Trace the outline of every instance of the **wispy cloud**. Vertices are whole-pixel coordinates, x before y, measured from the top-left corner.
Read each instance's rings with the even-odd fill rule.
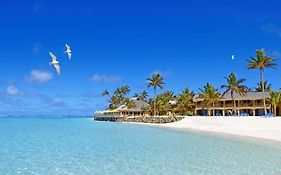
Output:
[[[172,71],[168,70],[164,71],[160,70],[154,70],[151,74],[151,75],[154,74],[159,74],[164,77],[168,77],[172,76]]]
[[[281,38],[281,27],[279,27],[273,24],[265,24],[267,25],[263,25],[262,28],[267,34],[272,34],[277,36]]]
[[[41,43],[36,43],[34,44],[32,49],[33,53],[37,53],[37,52],[41,51],[42,47]]]
[[[7,87],[6,91],[7,95],[12,96],[18,96],[23,94],[19,91],[19,89],[13,85],[11,85]]]
[[[105,75],[97,74],[97,73],[93,75],[90,79],[90,81],[95,82],[109,83],[120,82],[123,80],[121,76],[109,75]]]
[[[50,102],[49,104],[55,107],[64,106],[65,104],[66,103],[59,98],[53,98]]]
[[[33,83],[40,83],[38,84],[46,83],[52,79],[53,78],[53,74],[49,72],[40,70],[32,70],[28,76],[26,78],[27,81]]]

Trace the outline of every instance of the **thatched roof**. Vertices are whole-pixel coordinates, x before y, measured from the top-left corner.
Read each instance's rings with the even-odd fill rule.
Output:
[[[139,112],[143,111],[143,109],[142,111],[143,107],[148,107],[148,103],[145,101],[141,100],[137,98],[131,98],[130,100],[134,101],[135,105],[135,107],[129,108],[125,105],[121,105],[121,106],[117,108],[117,110],[123,112],[121,111],[132,112]]]
[[[270,93],[268,92],[249,92],[244,95],[236,94],[235,92],[234,97],[234,99],[237,100],[260,100],[266,98],[270,98]],[[222,101],[226,101],[231,100],[231,96],[230,93],[225,93],[227,94],[224,94],[221,100]],[[199,94],[198,94],[194,96],[193,101],[195,102],[199,102],[205,100],[201,98],[200,99]]]

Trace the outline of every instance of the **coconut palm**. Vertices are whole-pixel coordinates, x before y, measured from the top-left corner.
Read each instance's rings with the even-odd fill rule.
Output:
[[[267,68],[276,68],[277,64],[276,63],[276,59],[268,57],[264,49],[261,49],[256,51],[256,58],[252,57],[248,60],[247,59],[248,65],[248,69],[259,69],[260,73],[260,82],[262,86],[262,92],[265,92],[264,72],[264,69]],[[264,97],[263,101],[264,105],[264,112],[266,115],[266,101]]]
[[[185,88],[182,92],[182,93],[178,95],[176,103],[176,111],[177,111],[182,115],[184,115],[187,111],[191,111],[192,109],[194,93],[192,90],[191,92],[189,88]]]
[[[269,82],[265,81],[264,82],[264,91],[267,92],[271,92],[272,88],[272,85],[270,84],[266,84]],[[258,92],[262,92],[262,83],[260,82],[256,84],[258,85],[257,86],[255,90]]]
[[[234,115],[235,113],[236,115],[236,105],[234,97],[234,94],[244,95],[248,92],[247,91],[248,88],[242,84],[247,80],[243,79],[245,78],[239,79],[238,80],[235,73],[232,73],[227,77],[224,78],[227,80],[227,84],[221,86],[221,88],[225,89],[224,93],[222,94],[229,93],[230,91],[231,98],[233,102]]]
[[[129,94],[130,90],[129,86],[127,85],[121,87],[116,88],[116,89],[113,94],[114,95],[110,95],[109,91],[107,90],[103,90],[105,91],[101,94],[104,96],[107,96],[109,98],[108,102],[109,104],[108,109],[115,109],[119,107],[121,105],[125,103],[125,97]]]
[[[164,84],[163,79],[160,74],[151,74],[153,75],[149,78],[147,78],[148,82],[147,86],[149,87],[147,88],[152,87],[153,87],[154,91],[154,116],[156,116],[156,90],[158,86],[161,89],[163,89]]]
[[[146,91],[144,91],[139,94],[139,99],[145,101],[147,100],[148,94]]]
[[[274,116],[276,116],[277,111],[276,108],[277,110],[277,105],[279,104],[281,100],[281,96],[280,92],[272,91],[274,92],[270,92],[270,97],[271,98],[267,99],[267,104],[268,102],[271,106]]]
[[[221,95],[219,94],[218,89],[217,89],[213,86],[211,84],[207,83],[202,90],[200,87],[199,90],[200,90],[199,97],[203,99],[203,101],[207,107],[208,113],[208,117],[210,112],[209,109],[210,105],[212,105],[213,111],[213,115],[215,115],[215,103],[221,99]]]
[[[162,114],[166,112],[166,113],[171,109],[171,105],[170,101],[174,99],[174,94],[173,92],[168,90],[168,91],[163,92],[165,93],[159,94],[156,98],[156,102],[157,110],[158,114]]]

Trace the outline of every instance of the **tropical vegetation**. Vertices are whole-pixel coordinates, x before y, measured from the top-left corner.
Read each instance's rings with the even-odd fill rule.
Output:
[[[225,90],[223,94],[228,93],[230,93],[232,101],[233,101],[233,111],[236,116],[236,102],[234,96],[236,94],[243,95],[241,96],[246,95],[247,91],[248,88],[242,84],[246,81],[244,78],[240,79],[237,78],[235,73],[231,73],[228,77],[225,77],[227,84],[222,85],[221,88]]]
[[[243,96],[250,92],[270,92],[270,98],[261,100],[263,101],[264,114],[266,114],[266,104],[270,105],[272,113],[276,116],[277,112],[277,106],[281,104],[280,92],[272,91],[272,85],[265,80],[264,79],[264,70],[268,68],[276,68],[276,59],[269,57],[263,49],[261,49],[256,51],[256,58],[251,57],[247,62],[248,69],[258,69],[260,72],[260,80],[257,84],[257,87],[252,90],[244,85],[246,79],[237,77],[235,73],[230,73],[226,78],[225,76],[226,83],[220,86],[222,91],[220,94],[219,89],[208,83],[201,88],[199,88],[199,92],[197,96],[190,88],[186,88],[177,94],[169,90],[162,91],[165,85],[163,77],[159,74],[153,74],[147,78],[147,88],[153,88],[153,98],[150,98],[147,91],[138,92],[133,95],[134,101],[129,98],[130,90],[129,86],[125,85],[117,88],[111,93],[106,89],[101,95],[108,97],[108,109],[115,109],[123,105],[127,106],[129,108],[135,108],[134,100],[139,100],[146,102],[149,105],[142,106],[141,109],[144,113],[155,116],[160,115],[166,115],[170,113],[178,115],[194,115],[195,107],[194,98],[198,98],[202,99],[202,104],[207,108],[207,115],[216,115],[215,106],[218,101],[226,94],[229,94],[233,105],[233,110],[227,113],[237,115],[237,105],[239,105],[239,96]],[[157,90],[162,90],[158,95]]]
[[[272,58],[270,58],[267,54],[264,49],[261,49],[256,51],[256,58],[252,57],[248,60],[247,59],[248,65],[248,69],[258,69],[260,73],[260,81],[262,92],[265,92],[265,87],[264,74],[264,70],[267,68],[276,68],[277,64],[276,63],[276,59]],[[263,99],[264,110],[264,114],[268,113],[267,112],[266,107],[266,101],[267,100]]]

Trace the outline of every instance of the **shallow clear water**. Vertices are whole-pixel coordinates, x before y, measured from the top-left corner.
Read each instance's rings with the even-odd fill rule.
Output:
[[[229,175],[257,174],[276,175],[281,174],[281,146],[267,143],[257,143],[243,139],[233,139],[221,136],[208,135],[203,133],[188,133],[178,132],[156,128],[118,123],[100,122],[94,122],[88,118],[60,118],[56,119],[46,118],[0,118],[0,175],[30,175],[34,174],[43,175],[63,175],[67,174],[76,175],[80,174],[87,175],[120,175],[149,174],[154,175],[158,174],[185,175],[193,174],[216,175],[222,174]]]

